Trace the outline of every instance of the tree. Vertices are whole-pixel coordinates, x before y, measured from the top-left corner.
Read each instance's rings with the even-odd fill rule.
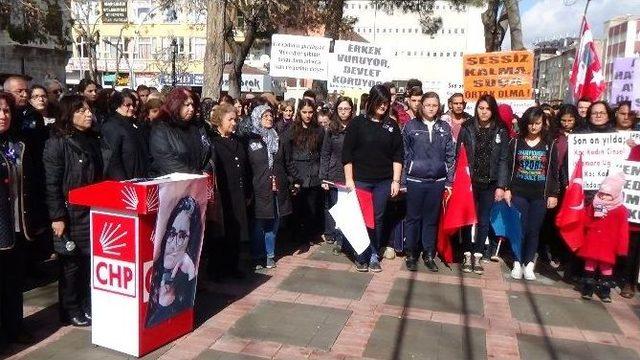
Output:
[[[206,36],[206,42],[204,64],[207,64],[204,71],[204,80],[202,96],[217,99],[220,97],[221,87],[224,69],[225,25],[227,13],[227,0],[210,0],[207,5]]]
[[[4,0],[0,2],[0,30],[7,30],[10,39],[21,44],[33,43],[34,44],[48,44],[52,45],[56,48],[63,50],[71,43],[68,18],[68,14],[63,11],[65,0]]]
[[[481,16],[485,32],[485,47],[487,52],[499,51],[506,32],[507,25],[510,29],[511,37],[511,46],[512,50],[519,50],[524,49],[522,38],[521,22],[519,12],[518,0],[447,0],[459,11],[463,6],[480,6],[487,2],[488,8]],[[434,7],[437,0],[369,0],[372,4],[388,12],[398,9],[404,12],[410,12],[418,14],[423,33],[430,34],[436,33],[442,26],[442,18],[434,15]]]
[[[84,42],[87,46],[88,54],[87,52],[89,79],[94,81],[98,81],[97,70],[97,45],[99,44],[100,36],[97,26],[102,18],[102,12],[97,4],[96,0],[74,0],[69,2],[65,1],[66,6],[72,20],[72,29]]]

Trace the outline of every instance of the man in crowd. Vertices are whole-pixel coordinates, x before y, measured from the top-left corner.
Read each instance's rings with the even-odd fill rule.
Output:
[[[588,109],[592,103],[592,101],[588,98],[584,97],[579,99],[576,105],[578,110],[578,113],[580,117],[579,124],[581,125],[586,124],[587,119],[586,118]]]
[[[418,110],[421,105],[421,100],[423,93],[422,88],[418,86],[414,86],[408,89],[407,96],[406,98],[408,103],[408,108],[407,112],[410,116],[411,119],[415,118],[418,114]]]
[[[456,141],[461,127],[464,122],[472,116],[464,111],[465,110],[466,102],[464,101],[464,97],[462,93],[454,93],[448,100],[448,106],[449,110],[442,116],[442,120],[446,121],[451,127],[454,141]]]
[[[136,92],[140,101],[141,105],[145,105],[147,101],[150,93],[150,88],[145,85],[139,85],[136,90]]]
[[[48,79],[44,81],[44,86],[46,89],[48,98],[48,102],[50,105],[57,106],[60,98],[64,94],[64,90],[63,86],[59,80],[55,79]]]

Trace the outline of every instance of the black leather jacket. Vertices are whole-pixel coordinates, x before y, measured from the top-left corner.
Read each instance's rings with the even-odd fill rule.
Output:
[[[149,171],[150,176],[160,176],[176,172],[196,174],[201,174],[204,172],[212,173],[214,171],[213,148],[213,144],[203,125],[198,123],[189,123],[184,126],[180,126],[172,125],[165,121],[159,121],[153,125],[150,134],[149,144],[152,161]]]

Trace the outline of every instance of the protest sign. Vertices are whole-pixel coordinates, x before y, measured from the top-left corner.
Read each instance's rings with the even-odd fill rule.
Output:
[[[621,164],[621,169],[625,175],[625,184],[623,190],[624,204],[629,213],[628,221],[634,223],[640,223],[640,162],[630,161],[623,161]]]
[[[359,89],[368,91],[375,85],[391,80],[390,62],[391,60],[391,48],[369,43],[338,40],[335,42],[334,49],[329,66],[328,85],[328,90],[351,89]]]
[[[532,85],[534,57],[530,51],[511,51],[509,52],[501,52],[481,54],[472,54],[464,55],[463,67],[465,99],[469,101],[477,100],[482,94],[489,94],[498,99],[531,99],[533,94]]]
[[[633,88],[634,66],[635,58],[615,58],[613,66],[614,66],[612,83],[611,84],[611,92],[610,101],[612,104],[616,104],[622,101],[633,101],[633,95],[634,97]]]
[[[640,131],[629,131],[625,132],[606,133],[590,134],[570,134],[568,138],[568,174],[572,174],[581,153],[583,157],[583,190],[597,190],[608,173],[610,168],[620,166],[621,163],[627,159],[631,148],[627,143],[628,139],[633,139],[636,143],[640,143]]]
[[[640,85],[636,86],[631,86],[632,90],[631,96],[632,106],[632,110],[636,111],[640,111]],[[640,71],[633,71],[632,76],[632,84],[640,84]],[[639,63],[637,60],[632,63],[634,64],[633,69],[636,70],[635,66]]]
[[[336,227],[340,230],[358,255],[362,254],[369,246],[370,242],[367,230],[356,192],[347,190],[338,189],[338,198],[336,204],[328,211],[336,223]]]
[[[327,73],[329,54],[329,50],[331,39],[322,37],[299,36],[293,35],[273,34],[271,42],[271,51],[270,70],[269,74],[274,77],[283,77],[322,80],[327,80]]]

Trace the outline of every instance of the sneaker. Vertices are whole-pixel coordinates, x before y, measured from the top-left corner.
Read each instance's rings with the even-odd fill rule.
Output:
[[[471,253],[469,252],[465,252],[464,255],[463,263],[461,268],[463,273],[464,272],[466,273],[470,273],[474,270],[473,269],[471,258]]]
[[[361,272],[368,272],[369,270],[368,264],[364,263],[356,262],[355,265],[356,271]]]
[[[413,256],[408,255],[405,259],[405,261],[406,269],[409,271],[414,272],[418,270],[417,261],[415,257]]]
[[[625,284],[622,290],[620,295],[624,298],[629,299],[633,298],[635,295],[635,284],[631,284],[627,283],[628,284]]]
[[[275,258],[267,258],[266,263],[266,267],[267,269],[271,269],[277,267],[276,263],[274,259]]]
[[[524,268],[523,274],[525,279],[526,280],[531,281],[535,281],[536,279],[536,277],[534,271],[535,263],[533,262],[529,262]]]
[[[481,264],[482,254],[479,253],[475,253],[473,256],[473,272],[476,274],[481,275],[484,273],[484,269],[482,265]]]
[[[396,255],[395,253],[395,249],[391,247],[386,247],[383,254],[383,258],[391,260],[394,259]]]
[[[596,286],[596,293],[603,303],[611,303],[612,301],[610,295],[610,291],[613,286],[614,285],[610,279],[604,278],[602,279],[600,279],[600,280]]]
[[[425,266],[432,272],[437,272],[440,270],[439,269],[432,256],[426,255],[428,256],[423,255],[423,261]]]
[[[580,287],[581,297],[586,300],[592,300],[594,291],[596,286],[595,281],[593,277],[593,273],[590,274],[592,275],[587,274],[581,281]]]
[[[511,273],[511,277],[514,279],[518,279],[516,280],[522,279],[523,275],[522,267],[520,263],[516,261],[514,261],[513,266]]]
[[[379,262],[371,262],[368,267],[371,272],[373,272],[378,273],[382,271],[382,269]]]

